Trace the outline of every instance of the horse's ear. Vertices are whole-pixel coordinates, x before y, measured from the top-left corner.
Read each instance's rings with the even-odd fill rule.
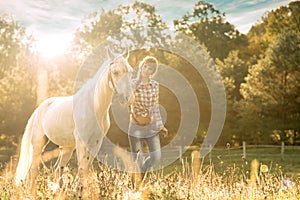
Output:
[[[130,55],[129,47],[127,47],[125,54],[126,52],[126,59],[128,59]]]
[[[125,58],[127,60],[129,58],[130,54],[129,47],[127,47],[123,52],[122,54]]]
[[[114,54],[109,47],[105,48],[107,49],[107,55],[109,59],[114,60],[115,59],[115,55]]]

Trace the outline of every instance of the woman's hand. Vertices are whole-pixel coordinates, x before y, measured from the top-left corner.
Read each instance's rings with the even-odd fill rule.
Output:
[[[164,137],[167,137],[168,135],[168,128],[167,130],[164,126],[161,130]]]

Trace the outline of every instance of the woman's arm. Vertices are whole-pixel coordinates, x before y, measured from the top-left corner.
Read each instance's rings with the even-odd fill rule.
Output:
[[[164,136],[167,136],[168,132],[168,131],[164,126],[161,115],[159,107],[159,84],[156,84],[155,87],[154,92],[155,90],[155,96],[153,108],[153,119],[156,124],[156,126],[158,130],[162,130],[164,134]]]

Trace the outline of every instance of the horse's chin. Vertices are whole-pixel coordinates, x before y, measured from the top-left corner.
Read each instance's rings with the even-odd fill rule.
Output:
[[[128,101],[127,102],[125,98],[120,98],[119,101],[120,105],[125,106],[123,105],[127,105]]]
[[[116,98],[113,99],[113,102],[118,103],[121,105],[127,105],[128,101],[129,100],[125,100],[127,99],[122,95],[118,95],[114,97]]]

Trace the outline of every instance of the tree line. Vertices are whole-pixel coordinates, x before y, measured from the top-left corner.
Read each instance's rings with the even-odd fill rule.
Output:
[[[27,120],[37,104],[38,71],[42,68],[47,71],[47,96],[72,95],[74,91],[74,84],[82,64],[95,47],[109,39],[114,35],[116,41],[126,38],[131,46],[140,51],[132,51],[129,61],[132,66],[137,66],[142,57],[149,54],[157,56],[160,61],[181,71],[195,89],[201,112],[200,126],[194,144],[201,144],[205,136],[210,118],[209,94],[202,79],[194,76],[195,72],[187,61],[177,56],[152,47],[159,45],[163,46],[176,45],[176,41],[166,31],[171,29],[190,38],[205,49],[214,62],[222,77],[226,92],[227,108],[226,118],[223,130],[218,142],[219,146],[228,143],[240,145],[243,140],[250,144],[274,144],[283,141],[289,144],[296,144],[299,138],[300,118],[300,2],[292,2],[275,10],[270,11],[261,16],[261,21],[253,25],[248,34],[242,34],[230,23],[226,19],[226,14],[218,10],[211,4],[201,1],[197,2],[191,10],[179,19],[174,19],[172,25],[168,25],[156,12],[156,8],[149,4],[137,1],[130,5],[121,5],[115,9],[107,11],[101,9],[84,18],[82,22],[74,32],[74,36],[72,44],[64,55],[48,60],[31,50],[34,44],[34,36],[26,34],[26,28],[22,26],[8,14],[1,15],[0,20],[0,143],[4,145],[17,144],[19,138],[22,134]],[[169,113],[167,124],[175,135],[180,117],[178,113],[179,106],[174,97],[166,88],[161,88],[161,100]],[[110,134],[113,139],[113,132],[121,132],[113,123]],[[155,27],[155,31],[135,31],[140,29],[148,30]],[[145,45],[149,45],[149,49],[143,49]]]

